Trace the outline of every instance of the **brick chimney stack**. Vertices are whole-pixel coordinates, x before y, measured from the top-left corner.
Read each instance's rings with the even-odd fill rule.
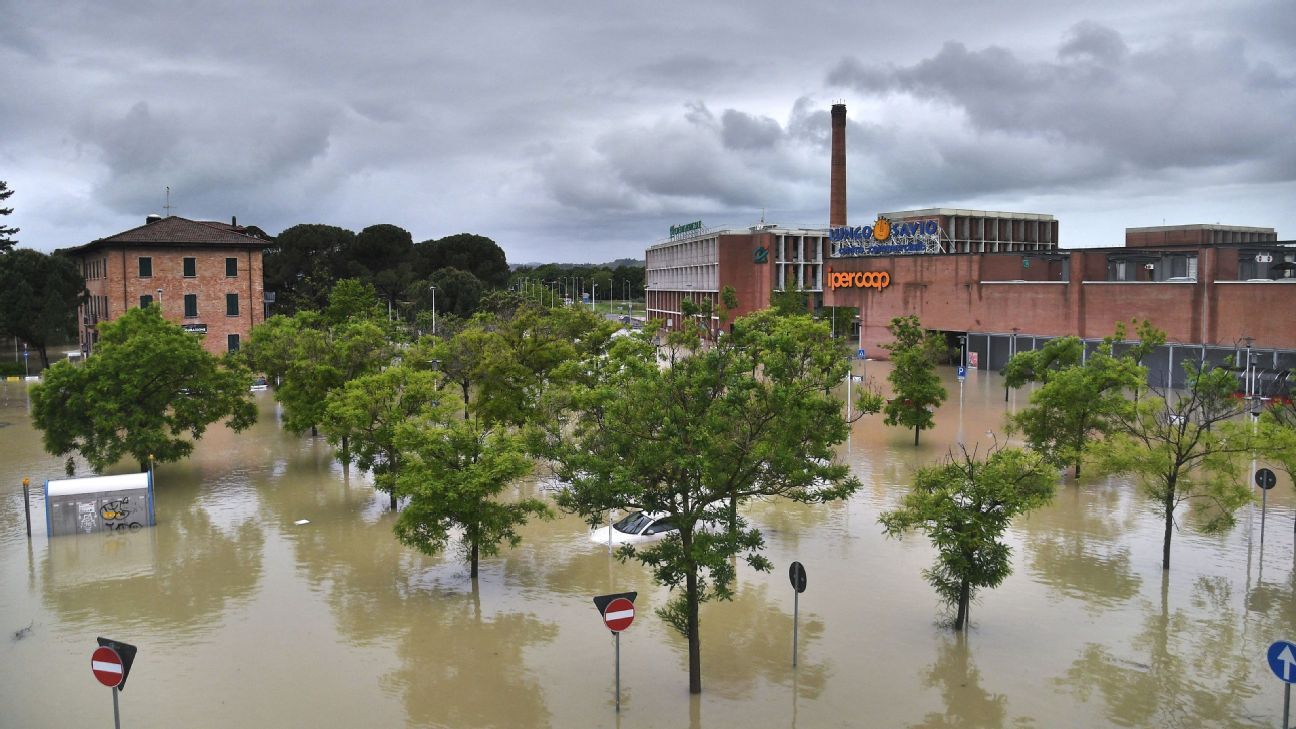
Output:
[[[845,226],[847,222],[846,187],[846,107],[844,103],[837,103],[831,107],[831,162],[829,227]]]

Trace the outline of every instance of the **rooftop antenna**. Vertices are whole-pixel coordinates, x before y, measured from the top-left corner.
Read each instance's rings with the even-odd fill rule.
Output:
[[[166,210],[166,217],[170,217],[170,212],[171,206],[169,201],[170,195],[170,187],[166,185],[166,201],[164,207],[165,212]]]
[[[763,226],[765,223],[765,209],[763,206],[761,215],[760,224]]]

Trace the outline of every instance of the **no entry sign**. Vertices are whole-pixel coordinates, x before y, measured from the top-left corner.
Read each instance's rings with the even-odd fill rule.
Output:
[[[634,617],[634,604],[626,598],[617,598],[610,602],[603,614],[604,622],[611,631],[619,633],[627,629],[632,624]]]
[[[93,652],[91,665],[94,676],[100,683],[113,689],[123,682],[124,672],[122,659],[114,649],[110,647],[103,646],[98,648]]]

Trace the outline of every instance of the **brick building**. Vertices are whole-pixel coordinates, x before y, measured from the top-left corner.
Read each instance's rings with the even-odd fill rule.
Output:
[[[264,302],[262,254],[269,242],[248,233],[233,220],[227,223],[150,215],[142,226],[63,251],[80,265],[91,298],[79,313],[81,350],[87,355],[93,354],[97,322],[112,320],[128,309],[159,302],[164,317],[203,337],[205,349],[214,354],[237,350],[250,334],[252,327],[264,320]]]
[[[1115,322],[1145,318],[1168,333],[1163,382],[1175,382],[1177,364],[1184,358],[1225,361],[1253,348],[1273,373],[1296,365],[1296,241],[1279,241],[1274,229],[1224,225],[1189,225],[1126,229],[1124,247],[1061,249],[1058,223],[1051,215],[936,208],[882,213],[870,224],[851,226],[845,221],[845,107],[834,105],[828,228],[786,228],[763,224],[744,229],[706,229],[699,223],[672,228],[672,237],[647,248],[648,316],[665,319],[670,327],[679,327],[681,299],[718,301],[719,290],[731,285],[739,297],[735,317],[767,306],[771,292],[794,289],[807,292],[811,308],[849,308],[857,314],[852,333],[868,356],[886,356],[881,346],[892,339],[886,328],[893,317],[916,314],[927,329],[944,332],[954,346],[965,342],[971,367],[999,369],[1011,352],[1037,347],[1052,337],[1071,335],[1097,340],[1112,333]]]

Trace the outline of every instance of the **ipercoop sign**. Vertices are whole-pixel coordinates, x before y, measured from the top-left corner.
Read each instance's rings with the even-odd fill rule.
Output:
[[[890,286],[890,274],[884,271],[879,272],[875,271],[861,272],[841,271],[835,272],[829,267],[827,271],[828,286],[830,290],[840,288],[875,288],[880,290]]]

